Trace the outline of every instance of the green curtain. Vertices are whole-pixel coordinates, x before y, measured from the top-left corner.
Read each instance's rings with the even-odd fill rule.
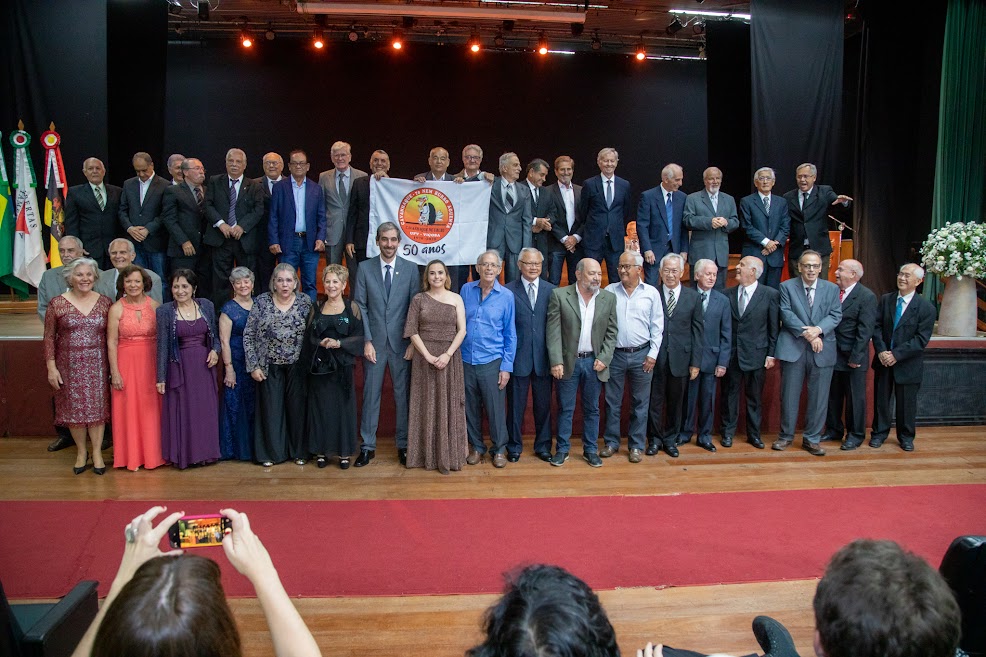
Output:
[[[986,107],[986,0],[949,0],[944,39],[934,194],[930,230],[940,228],[947,222],[982,222],[986,211]],[[936,303],[943,284],[936,275],[926,279],[923,292],[926,298]]]

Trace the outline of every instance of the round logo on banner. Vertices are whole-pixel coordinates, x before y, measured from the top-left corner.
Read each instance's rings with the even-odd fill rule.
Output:
[[[416,189],[406,195],[400,203],[397,216],[402,230],[411,240],[424,244],[430,244],[440,241],[448,234],[454,222],[455,211],[451,201],[446,195],[436,189],[424,187]]]

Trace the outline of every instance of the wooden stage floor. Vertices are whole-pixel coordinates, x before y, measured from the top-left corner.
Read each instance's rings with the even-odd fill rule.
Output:
[[[921,428],[913,454],[902,453],[892,437],[879,451],[864,446],[855,452],[840,452],[834,443],[824,443],[830,454],[820,459],[794,448],[782,453],[756,450],[740,440],[731,449],[709,454],[692,444],[683,447],[681,458],[645,457],[644,464],[628,464],[625,450],[596,470],[574,458],[561,468],[552,468],[525,452],[520,462],[498,472],[488,462],[448,476],[399,468],[393,444],[384,440],[371,466],[343,472],[331,464],[326,470],[286,463],[267,470],[255,465],[229,462],[181,472],[168,468],[147,472],[109,471],[105,477],[71,475],[72,449],[53,454],[44,451],[48,438],[0,438],[0,500],[64,500],[253,499],[293,501],[318,500],[543,497],[601,495],[671,495],[679,493],[986,483],[986,430],[982,427]],[[709,653],[747,654],[760,651],[749,627],[753,617],[765,613],[783,622],[792,633],[802,657],[812,656],[813,617],[811,606],[816,580],[805,580],[674,588],[629,588],[599,592],[617,632],[622,653],[631,657],[648,640]],[[497,598],[493,595],[455,595],[447,596],[316,598],[295,601],[326,655],[369,657],[453,657],[479,641],[482,611]],[[231,602],[244,636],[244,654],[248,657],[270,656],[272,649],[257,601],[238,598]],[[653,551],[655,559],[675,558],[647,545],[614,545],[611,552],[591,557],[618,561],[624,551]],[[358,545],[349,556],[353,568],[373,570],[373,564],[360,563]],[[865,513],[865,496],[857,507],[845,509],[847,514]],[[707,554],[709,568],[715,569],[716,554]],[[281,562],[280,569],[299,567]]]

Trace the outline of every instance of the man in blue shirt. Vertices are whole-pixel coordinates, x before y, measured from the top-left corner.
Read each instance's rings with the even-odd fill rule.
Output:
[[[461,290],[466,316],[466,336],[461,346],[465,388],[467,431],[470,449],[467,459],[469,466],[478,464],[487,450],[482,437],[482,415],[485,408],[490,429],[494,468],[504,468],[507,462],[505,451],[508,438],[506,427],[505,402],[505,389],[511,375],[516,349],[516,340],[514,294],[499,283],[498,278],[503,264],[497,250],[488,250],[478,257],[477,266],[480,280],[466,283]]]

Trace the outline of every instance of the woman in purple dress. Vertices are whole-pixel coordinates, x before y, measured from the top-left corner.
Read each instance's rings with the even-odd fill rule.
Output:
[[[164,396],[162,411],[162,457],[182,469],[215,461],[220,458],[219,444],[217,379],[215,367],[219,359],[220,342],[213,303],[207,299],[194,297],[197,281],[195,273],[188,269],[176,269],[170,279],[173,301],[162,305],[156,311],[158,335],[157,354],[157,391]]]

